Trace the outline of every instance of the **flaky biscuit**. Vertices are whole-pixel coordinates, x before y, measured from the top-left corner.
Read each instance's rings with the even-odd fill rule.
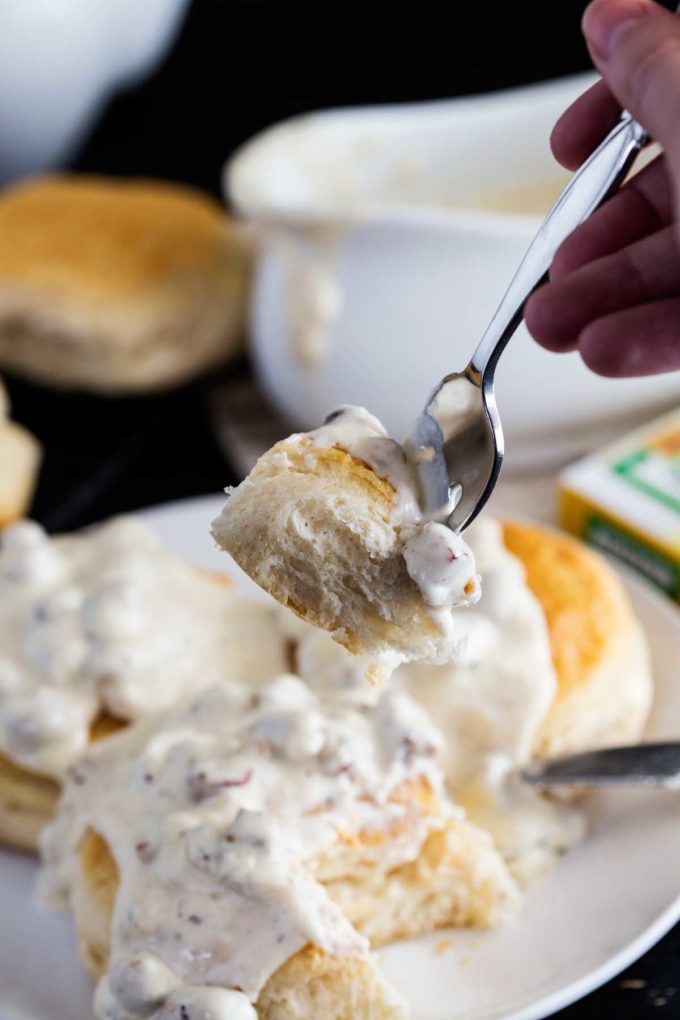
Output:
[[[338,446],[316,447],[307,435],[295,435],[271,448],[259,461],[247,479],[232,491],[224,509],[213,525],[214,539],[264,590],[309,623],[327,631],[352,653],[371,656],[393,651],[405,658],[437,659],[444,636],[425,603],[419,587],[407,571],[395,508],[398,494],[388,480],[377,475],[368,465]]]
[[[20,766],[0,752],[0,844],[33,853],[37,852],[40,832],[53,817],[61,789],[56,781]],[[126,724],[107,715],[102,715],[93,724],[90,735],[93,742],[108,736],[122,728]]]
[[[37,179],[8,189],[0,199],[0,365],[50,386],[117,394],[171,387],[232,356],[242,336],[251,257],[238,230],[214,200],[188,188],[166,182],[62,175]]]
[[[381,867],[381,849],[389,839],[398,839],[411,822],[408,810],[393,832],[341,835],[335,848],[316,864],[315,874],[352,923],[375,945],[452,926],[489,927],[506,918],[517,906],[518,892],[488,836],[457,813],[427,838],[416,858],[388,871]],[[260,1020],[393,1020],[404,1016],[400,1001],[377,971],[371,958],[336,958],[309,944],[291,957],[268,980],[255,1003]],[[110,943],[110,927],[120,878],[118,867],[106,841],[99,833],[89,829],[81,842],[78,881],[72,893],[72,905],[84,963],[96,978],[106,969]],[[395,797],[414,810],[439,810],[425,781],[398,791]]]

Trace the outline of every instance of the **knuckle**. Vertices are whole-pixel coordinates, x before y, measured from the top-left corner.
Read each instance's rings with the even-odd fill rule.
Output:
[[[667,93],[670,86],[677,90],[680,86],[680,34],[676,34],[658,40],[652,45],[632,54],[632,59],[627,71],[626,89],[639,107],[645,110],[653,111],[659,108],[660,103],[667,105],[670,101],[675,102],[675,95]],[[676,81],[669,81],[669,71]]]
[[[596,374],[609,378],[616,377],[621,374],[621,365],[624,353],[622,344],[615,342],[608,319],[600,319],[587,325],[580,334],[578,344],[580,354],[587,367]]]
[[[637,297],[645,293],[649,286],[648,267],[640,256],[638,248],[634,245],[622,249],[615,257],[619,259],[621,274],[621,284],[627,294]]]

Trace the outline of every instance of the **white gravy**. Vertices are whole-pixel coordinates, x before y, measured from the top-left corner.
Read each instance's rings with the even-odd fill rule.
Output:
[[[423,710],[404,693],[392,689],[369,705],[344,697],[342,685],[318,695],[294,675],[283,675],[256,691],[246,684],[222,684],[154,721],[146,721],[94,747],[71,773],[57,818],[43,834],[43,893],[54,905],[68,906],[79,866],[78,845],[88,828],[103,835],[119,867],[120,883],[113,920],[111,958],[95,998],[98,1016],[111,1020],[187,1020],[251,1020],[253,1003],[269,977],[293,954],[310,942],[333,955],[364,956],[369,947],[315,877],[315,863],[335,846],[339,834],[382,832],[408,810],[392,798],[403,782],[423,777],[440,796],[442,775],[434,762],[440,737]],[[416,857],[429,831],[444,824],[444,815],[410,813],[414,822],[383,846],[381,865],[388,869]]]
[[[195,691],[229,678],[260,683],[287,668],[285,639],[274,624],[274,608],[237,600],[224,586],[168,552],[142,522],[131,517],[115,519],[91,531],[52,539],[35,523],[24,521],[4,530],[0,552],[0,752],[25,767],[61,781],[88,746],[91,725],[103,711],[126,722],[163,710]]]

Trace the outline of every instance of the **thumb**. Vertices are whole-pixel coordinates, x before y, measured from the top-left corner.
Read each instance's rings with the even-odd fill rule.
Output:
[[[665,149],[676,174],[680,174],[680,18],[651,0],[594,0],[584,13],[583,28],[593,60],[617,99]]]

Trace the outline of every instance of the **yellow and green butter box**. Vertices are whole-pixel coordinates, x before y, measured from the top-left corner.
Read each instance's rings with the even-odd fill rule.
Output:
[[[640,573],[671,597],[680,603],[680,408],[572,465],[560,475],[559,496],[560,521],[565,529],[607,554],[616,557]]]

